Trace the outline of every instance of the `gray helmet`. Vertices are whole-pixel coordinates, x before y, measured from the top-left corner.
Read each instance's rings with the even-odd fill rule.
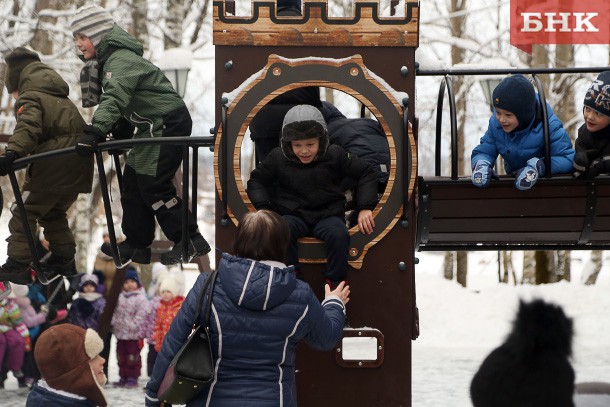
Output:
[[[320,141],[318,156],[324,155],[329,145],[329,139],[326,122],[322,114],[318,108],[310,105],[297,105],[289,110],[284,117],[280,142],[282,151],[287,158],[294,160],[298,160],[292,151],[291,141],[301,140],[319,137]]]

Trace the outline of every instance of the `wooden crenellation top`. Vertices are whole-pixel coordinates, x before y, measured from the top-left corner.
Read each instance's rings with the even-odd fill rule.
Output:
[[[404,14],[396,17],[381,17],[379,0],[355,0],[353,17],[328,17],[328,0],[303,0],[302,16],[276,16],[276,0],[252,0],[251,16],[234,16],[226,11],[232,9],[230,0],[214,0],[213,5],[214,20],[213,27],[213,45],[240,46],[295,46],[340,47],[350,46],[369,47],[377,46],[398,47],[417,47],[419,43],[419,2],[406,0]]]

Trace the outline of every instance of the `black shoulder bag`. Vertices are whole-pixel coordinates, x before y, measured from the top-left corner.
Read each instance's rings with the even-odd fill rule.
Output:
[[[157,393],[159,401],[168,404],[185,404],[194,398],[214,377],[214,363],[209,334],[209,325],[214,285],[217,274],[215,270],[209,277],[205,283],[198,300],[192,331],[186,341],[177,353],[171,362],[160,385]],[[209,286],[210,290],[204,311],[205,321],[203,325],[198,323],[200,310]]]

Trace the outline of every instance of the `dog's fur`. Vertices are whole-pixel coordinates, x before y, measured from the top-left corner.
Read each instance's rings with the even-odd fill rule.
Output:
[[[569,360],[572,348],[573,325],[572,320],[565,315],[561,307],[547,303],[539,299],[528,303],[520,302],[519,310],[511,332],[503,345],[492,351],[486,358],[472,380],[470,391],[474,407],[574,407],[573,399],[575,375]]]

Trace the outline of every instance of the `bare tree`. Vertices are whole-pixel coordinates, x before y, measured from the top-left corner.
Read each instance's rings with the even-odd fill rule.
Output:
[[[583,269],[582,278],[585,285],[593,285],[596,283],[597,279],[602,267],[602,262],[603,250],[592,250],[591,253],[591,257],[589,261],[584,265]]]
[[[457,132],[462,135],[458,140],[458,169],[464,172],[465,164],[465,139],[464,130],[466,122],[467,102],[467,92],[464,83],[464,78],[460,76],[455,78],[453,83],[454,91],[456,95],[456,109],[459,115],[457,122],[458,126]],[[450,20],[451,33],[454,37],[459,38],[464,34],[467,14],[463,13],[466,9],[467,5],[467,0],[451,0],[450,8],[450,12],[455,14]],[[464,251],[459,251],[455,253],[456,278],[458,283],[465,287],[467,284],[468,262],[468,253]],[[466,50],[453,44],[451,47],[451,59],[452,65],[456,65],[465,61]]]

